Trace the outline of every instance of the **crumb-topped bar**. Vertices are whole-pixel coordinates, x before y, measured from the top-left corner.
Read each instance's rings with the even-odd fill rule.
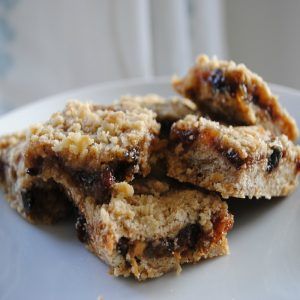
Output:
[[[260,126],[245,126],[237,127],[227,126],[199,117],[190,115],[179,121],[172,126],[170,137],[171,148],[167,155],[168,163],[168,175],[183,182],[188,182],[210,190],[220,192],[223,198],[233,197],[244,198],[261,197],[270,198],[276,196],[285,196],[295,189],[299,172],[300,152],[299,146],[295,146],[285,135],[275,136]]]
[[[182,264],[199,262],[199,260],[227,254],[228,248],[226,235],[233,225],[233,217],[228,213],[227,204],[218,197],[178,183],[171,185],[169,181],[160,181],[154,178],[149,179],[140,177],[130,184],[126,182],[116,182],[110,177],[105,178],[110,184],[110,193],[105,202],[93,193],[87,194],[75,175],[62,169],[60,165],[49,160],[45,160],[39,172],[33,175],[24,166],[24,151],[26,147],[26,139],[22,137],[15,139],[11,137],[11,147],[2,147],[1,160],[4,166],[2,176],[10,203],[23,217],[33,222],[52,222],[69,214],[72,206],[76,208],[78,212],[76,227],[78,238],[94,253],[108,264],[111,268],[111,272],[116,276],[134,276],[139,280],[158,277],[171,270],[180,271]],[[88,187],[93,180],[86,179],[85,183]]]
[[[185,263],[195,263],[202,259],[228,254],[227,233],[231,229],[233,222],[233,217],[227,212],[227,204],[219,199],[219,197],[203,193],[195,189],[189,188],[172,187],[166,183],[152,181],[144,185],[150,187],[148,191],[143,190],[143,194],[135,193],[134,187],[125,182],[114,184],[111,202],[100,207],[91,199],[85,199],[81,215],[78,220],[77,225],[78,234],[82,241],[87,244],[88,248],[111,266],[111,272],[116,276],[126,276],[133,275],[139,280],[158,277],[172,270],[180,271],[180,266]],[[151,184],[155,184],[155,193],[152,194]]]
[[[285,109],[280,106],[276,96],[272,94],[268,86],[261,77],[252,72],[243,64],[236,64],[232,61],[224,61],[214,58],[210,60],[205,54],[198,57],[194,67],[192,67],[186,76],[182,78],[174,78],[173,83],[175,90],[185,97],[191,99],[198,105],[200,110],[211,116],[212,119],[218,121],[225,121],[232,125],[261,125],[265,128],[271,130],[275,135],[286,134],[291,140],[295,141],[298,136],[298,129],[294,120]]]
[[[114,181],[132,180],[135,174],[147,175],[150,170],[149,159],[152,147],[156,142],[160,127],[156,120],[155,113],[147,109],[139,108],[123,111],[114,107],[105,107],[98,105],[73,101],[68,103],[63,112],[54,113],[48,122],[31,128],[28,144],[25,156],[25,165],[28,169],[28,173],[34,176],[40,172],[44,166],[54,165],[60,168],[62,172],[70,174],[85,191],[89,195],[94,193],[97,198],[102,198]]]
[[[160,127],[155,118],[155,113],[147,109],[139,108],[129,110],[125,112],[111,107],[104,107],[99,105],[88,103],[82,103],[78,101],[71,101],[67,105],[63,112],[54,113],[49,121],[45,123],[31,128],[29,145],[26,156],[26,164],[30,167],[34,167],[34,164],[37,159],[47,157],[47,159],[51,157],[56,158],[69,167],[76,169],[100,170],[102,166],[115,163],[127,165],[131,167],[128,177],[135,173],[141,173],[145,176],[149,171],[148,160],[151,144],[159,132]]]

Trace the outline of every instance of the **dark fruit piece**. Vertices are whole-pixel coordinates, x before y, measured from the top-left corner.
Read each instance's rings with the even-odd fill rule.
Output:
[[[231,149],[229,150],[223,151],[221,152],[223,156],[225,156],[231,164],[232,164],[237,168],[235,169],[240,169],[240,168],[245,162],[245,160],[241,158],[238,154],[238,153]]]
[[[211,84],[212,87],[215,92],[223,93],[227,92],[231,95],[234,96],[239,88],[239,83],[237,79],[231,78],[225,76],[223,71],[220,69],[215,69],[209,79],[208,79]]]
[[[188,146],[192,144],[197,138],[199,134],[198,130],[194,129],[186,130],[178,130],[177,128],[173,128],[171,131],[171,139],[176,141],[180,141],[184,146]]]
[[[87,195],[93,196],[96,200],[98,204],[108,203],[110,201],[111,193],[111,186],[114,184],[115,180],[112,169],[108,166],[105,166],[101,171],[97,172],[87,172],[82,170],[75,173],[75,178],[79,183],[82,187]]]
[[[198,224],[190,224],[185,227],[186,228],[181,229],[177,237],[177,242],[178,246],[190,249],[194,249],[198,242],[201,231],[200,225]]]
[[[1,181],[5,179],[4,176],[5,178],[4,172],[4,168],[5,170],[3,161],[0,160],[0,179]]]
[[[100,174],[100,178],[101,184],[104,190],[109,190],[114,183],[115,182],[115,178],[113,174],[113,172],[111,168],[107,166],[102,170]]]
[[[274,148],[272,153],[268,159],[267,168],[268,169],[266,169],[268,173],[272,172],[278,165],[280,160],[282,157],[282,151],[280,149]]]
[[[127,251],[128,253],[129,245],[129,239],[125,237],[121,237],[118,242],[117,245],[117,250],[119,254],[120,254],[124,257],[126,257]]]
[[[40,173],[40,169],[38,168],[28,168],[26,171],[27,174],[31,176],[36,176]]]
[[[224,75],[222,70],[220,69],[216,69],[209,78],[210,84],[211,82],[212,87],[214,90],[222,93],[226,91],[226,83]]]
[[[126,180],[127,176],[131,176],[133,168],[134,168],[134,163],[131,163],[127,161],[118,161],[115,163],[114,170],[114,176],[116,181],[119,182]]]
[[[83,243],[86,243],[89,239],[89,235],[87,230],[87,226],[86,219],[81,215],[80,214],[77,218],[75,226],[77,234],[78,239]]]
[[[296,163],[296,172],[300,172],[300,158]]]
[[[158,257],[156,258],[162,257],[169,256],[173,253],[175,248],[174,245],[174,240],[172,239],[167,238],[163,238],[158,241],[156,241],[148,243],[147,247],[145,250],[145,254],[149,257]]]

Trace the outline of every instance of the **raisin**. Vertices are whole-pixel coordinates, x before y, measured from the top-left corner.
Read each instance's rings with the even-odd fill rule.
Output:
[[[296,163],[296,171],[297,173],[300,172],[300,158]]]
[[[40,174],[42,170],[43,158],[41,157],[37,157],[32,163],[32,167],[31,167],[26,170],[26,173],[31,176],[36,176]]]
[[[101,171],[100,176],[101,184],[104,190],[106,190],[110,189],[112,185],[113,185],[115,181],[115,177],[114,177],[112,169],[108,166]]]
[[[198,130],[197,129],[183,130],[178,130],[177,128],[173,128],[171,132],[171,135],[172,139],[176,141],[176,140],[180,141],[183,145],[184,146],[188,146],[192,144],[197,138],[199,134]]]
[[[212,88],[216,91],[221,92],[221,93],[226,91],[226,84],[225,77],[222,70],[220,69],[216,69],[209,78],[210,84],[211,82]]]
[[[38,168],[28,168],[26,171],[27,174],[31,176],[36,176],[41,173],[39,172],[42,171]]]
[[[170,133],[171,127],[174,122],[175,121],[169,120],[164,120],[160,122],[161,126],[160,131],[160,138],[168,138]]]
[[[24,210],[27,214],[31,213],[34,207],[35,200],[31,191],[32,190],[25,190],[27,191],[22,191],[21,194]]]
[[[180,231],[177,236],[177,242],[178,246],[190,249],[194,249],[197,244],[198,241],[201,233],[201,229],[199,224],[190,224],[188,225],[182,229]]]
[[[5,174],[4,175],[5,171],[5,167],[4,162],[0,160],[0,180],[4,180]]]
[[[175,240],[167,238],[163,238],[158,241],[148,243],[147,248],[146,246],[145,252],[146,256],[151,257],[158,257],[156,258],[162,257],[169,256],[173,253],[175,248],[174,241]]]
[[[240,84],[239,81],[234,78],[226,77],[225,77],[224,73],[221,69],[218,69],[214,70],[210,77],[208,79],[215,93],[216,92],[223,93],[227,92],[231,95],[234,96],[239,88]]]
[[[108,166],[105,166],[102,170],[98,172],[94,172],[78,171],[75,173],[75,177],[84,190],[87,195],[93,196],[96,200],[98,204],[108,203],[110,199],[111,193],[111,186],[114,184],[115,180],[112,169]]]
[[[230,162],[231,163],[238,169],[242,168],[241,167],[245,162],[245,160],[240,157],[238,153],[231,149],[230,149],[226,151],[222,151],[222,155],[226,157]]]
[[[89,235],[88,233],[86,219],[80,214],[77,218],[75,226],[77,234],[78,239],[83,243],[86,243],[89,239]]]
[[[126,255],[129,249],[129,239],[125,237],[121,237],[118,242],[117,245],[117,249],[118,253],[122,255],[124,257],[126,257]]]
[[[272,153],[268,159],[266,171],[269,173],[273,171],[278,165],[280,160],[282,157],[282,151],[280,149],[274,148]]]
[[[134,164],[126,161],[120,161],[115,163],[114,171],[114,175],[117,182],[124,181],[128,175],[129,176],[130,176],[133,170],[134,166]]]
[[[241,87],[239,86],[244,87],[244,91],[245,90],[245,86],[244,84],[240,84],[239,82],[232,78],[227,80],[227,90],[230,95],[234,97],[239,89]]]
[[[260,105],[260,98],[258,94],[253,94],[252,97],[252,102],[256,105]]]

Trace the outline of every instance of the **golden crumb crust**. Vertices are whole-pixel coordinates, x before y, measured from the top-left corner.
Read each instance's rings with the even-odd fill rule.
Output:
[[[113,196],[109,204],[105,204],[98,208],[94,206],[93,201],[86,202],[85,209],[85,216],[88,226],[91,230],[91,237],[88,246],[94,253],[109,263],[113,274],[125,276],[133,275],[139,280],[161,276],[168,271],[181,269],[180,265],[186,263],[194,263],[202,259],[227,254],[228,248],[226,236],[233,223],[233,217],[228,212],[226,203],[220,200],[219,196],[204,193],[192,188],[183,188],[179,189],[171,185],[161,194],[141,194],[135,195],[134,189],[127,183],[117,183],[114,188]],[[158,184],[151,180],[151,184],[147,183],[147,179],[143,179],[146,185]],[[95,230],[97,238],[93,238]]]
[[[125,161],[133,164],[133,172],[139,172],[145,174],[149,172],[148,158],[150,154],[151,145],[156,136],[159,132],[160,125],[155,121],[156,114],[148,109],[138,108],[126,111],[117,110],[111,107],[104,107],[99,105],[88,103],[82,103],[78,101],[70,101],[62,112],[55,113],[51,116],[50,120],[43,124],[36,125],[31,127],[30,138],[26,159],[26,165],[31,166],[38,157],[57,157],[67,165],[77,169],[80,168],[87,168],[94,170],[105,164],[117,161]]]
[[[197,106],[190,100],[185,98],[173,97],[167,99],[155,94],[149,94],[144,96],[136,96],[126,95],[121,97],[116,103],[116,105],[124,109],[133,109],[143,107],[151,110],[156,113],[158,122],[171,121],[176,121],[183,118],[189,114],[198,114]]]
[[[173,78],[173,86],[178,93],[194,101],[200,109],[211,115],[213,119],[220,120],[226,120],[229,124],[250,125],[260,125],[277,135],[284,134],[288,136],[294,142],[298,136],[298,129],[295,121],[288,113],[285,109],[281,107],[276,96],[272,94],[268,86],[261,77],[252,72],[243,64],[236,64],[232,61],[222,61],[215,58],[209,59],[205,54],[198,57],[194,67],[192,67],[186,76],[182,78]]]

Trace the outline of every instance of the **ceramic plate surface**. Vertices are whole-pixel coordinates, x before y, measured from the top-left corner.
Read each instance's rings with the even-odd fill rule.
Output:
[[[116,278],[108,275],[108,267],[83,247],[76,237],[72,224],[62,223],[52,226],[33,226],[22,219],[9,206],[0,193],[0,299],[44,299],[91,299],[95,300],[101,295],[105,300],[114,299],[269,299],[300,299],[300,187],[295,193],[284,199],[273,199],[269,201],[235,201],[229,205],[235,216],[234,229],[229,233],[230,255],[201,262],[195,265],[183,267],[182,273],[178,276],[173,272],[158,279],[140,283],[132,279]],[[68,98],[78,98],[82,100],[92,100],[99,103],[109,103],[123,94],[135,94],[156,93],[166,96],[172,96],[173,92],[166,78],[148,81],[134,80],[90,87],[61,94],[26,106],[0,117],[0,134],[11,132],[24,128],[30,124],[45,120],[52,113],[62,108]],[[272,91],[280,96],[280,101],[297,120],[300,125],[300,92],[272,84]]]

